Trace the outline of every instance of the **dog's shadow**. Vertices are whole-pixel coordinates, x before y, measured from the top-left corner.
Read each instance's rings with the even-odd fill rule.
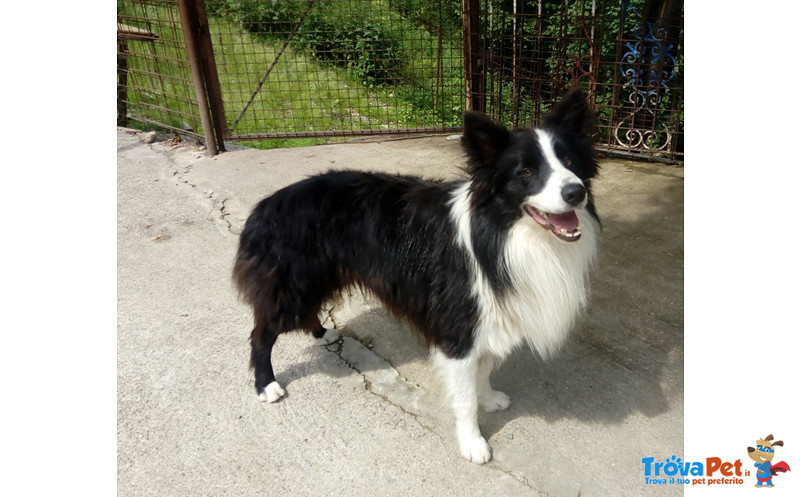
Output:
[[[662,386],[661,374],[668,365],[670,353],[653,354],[646,336],[637,341],[627,340],[623,343],[611,344],[597,340],[599,321],[609,318],[590,309],[561,352],[547,360],[538,359],[528,348],[520,349],[500,365],[492,375],[493,387],[508,394],[513,399],[509,410],[479,414],[482,431],[487,438],[502,430],[509,422],[519,417],[532,416],[551,422],[567,417],[586,422],[615,423],[638,411],[651,418],[669,410],[668,398]],[[440,418],[449,416],[448,407],[441,397],[442,389],[428,362],[428,350],[418,337],[409,331],[408,325],[397,321],[382,309],[371,309],[349,320],[340,330],[344,336],[354,338],[385,361],[384,366],[397,368],[401,373],[411,365],[414,371],[427,371],[408,379],[434,395],[431,415]],[[352,370],[330,361],[311,360],[289,365],[280,375],[289,382],[309,374],[325,374],[335,378],[353,374]],[[625,327],[624,318],[618,317],[617,327]],[[331,344],[327,351],[335,351],[339,345]],[[647,364],[647,370],[640,369],[642,361]],[[370,373],[369,367],[360,373]]]

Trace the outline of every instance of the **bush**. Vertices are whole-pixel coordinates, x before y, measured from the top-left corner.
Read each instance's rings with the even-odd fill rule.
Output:
[[[329,12],[318,12],[306,21],[296,37],[299,43],[311,51],[319,60],[331,62],[335,65],[343,67],[368,86],[381,86],[395,83],[401,78],[404,66],[401,40],[397,33],[373,14],[358,15],[354,13],[336,14]]]
[[[364,12],[343,11],[334,0],[317,0],[290,41],[294,49],[308,50],[318,59],[346,69],[367,86],[380,86],[394,83],[401,79],[404,66],[401,37],[391,24],[381,19],[379,14],[368,10]],[[225,15],[235,18],[245,30],[264,38],[286,40],[309,5],[308,0],[211,0],[206,3],[208,11],[216,15]]]

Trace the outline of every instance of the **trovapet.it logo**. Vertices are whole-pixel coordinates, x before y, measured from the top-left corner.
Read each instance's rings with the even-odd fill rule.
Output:
[[[776,446],[782,447],[784,443],[780,440],[775,441],[772,434],[763,439],[757,439],[755,447],[747,447],[747,456],[755,462],[753,470],[749,469],[749,462],[743,465],[741,458],[733,461],[723,459],[719,457],[709,457],[702,461],[684,461],[675,455],[661,460],[651,457],[641,458],[644,476],[644,483],[648,485],[701,485],[705,486],[732,485],[743,485],[746,479],[755,478],[755,486],[759,488],[774,487],[773,478],[784,472],[790,471],[789,465],[784,461],[773,464]]]
[[[641,459],[644,469],[644,482],[648,485],[740,485],[744,483],[743,477],[749,476],[750,470],[742,470],[742,462],[739,458],[735,462],[724,461],[718,457],[707,457],[704,462],[694,461],[696,462],[683,461],[675,455],[658,462],[654,457],[646,457]]]

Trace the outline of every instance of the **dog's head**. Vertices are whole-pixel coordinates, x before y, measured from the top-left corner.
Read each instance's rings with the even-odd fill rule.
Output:
[[[757,448],[749,447],[747,448],[749,457],[755,461],[761,463],[773,460],[774,454],[774,446],[783,446],[783,441],[779,440],[777,441],[773,441],[773,435],[771,434],[764,439],[757,440]]]
[[[598,168],[593,152],[591,135],[595,121],[581,90],[571,90],[553,109],[538,128],[510,130],[494,122],[484,114],[472,112],[465,114],[463,144],[469,158],[468,171],[473,178],[473,191],[476,203],[488,202],[521,216],[526,215],[534,222],[564,241],[577,241],[581,234],[575,209],[593,208],[590,189],[590,179],[596,175]]]

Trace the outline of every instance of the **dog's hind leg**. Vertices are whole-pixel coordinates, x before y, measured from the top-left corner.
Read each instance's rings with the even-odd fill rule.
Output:
[[[326,346],[336,342],[340,338],[340,334],[334,329],[330,329],[326,328],[320,323],[319,319],[315,317],[315,323],[312,332],[313,337],[315,338],[315,344],[319,346]]]
[[[456,420],[456,436],[461,456],[478,464],[483,464],[491,460],[491,448],[481,434],[478,422],[478,378],[479,362],[478,358],[469,356],[463,359],[450,358],[440,351],[436,351],[433,356],[434,365],[440,374],[448,395]]]
[[[271,361],[271,356],[272,350],[277,338],[278,334],[274,329],[267,324],[263,318],[256,318],[256,325],[251,334],[251,365],[254,369],[255,375],[255,387],[259,400],[271,403],[275,402],[285,395],[285,391],[275,379],[274,372]]]

